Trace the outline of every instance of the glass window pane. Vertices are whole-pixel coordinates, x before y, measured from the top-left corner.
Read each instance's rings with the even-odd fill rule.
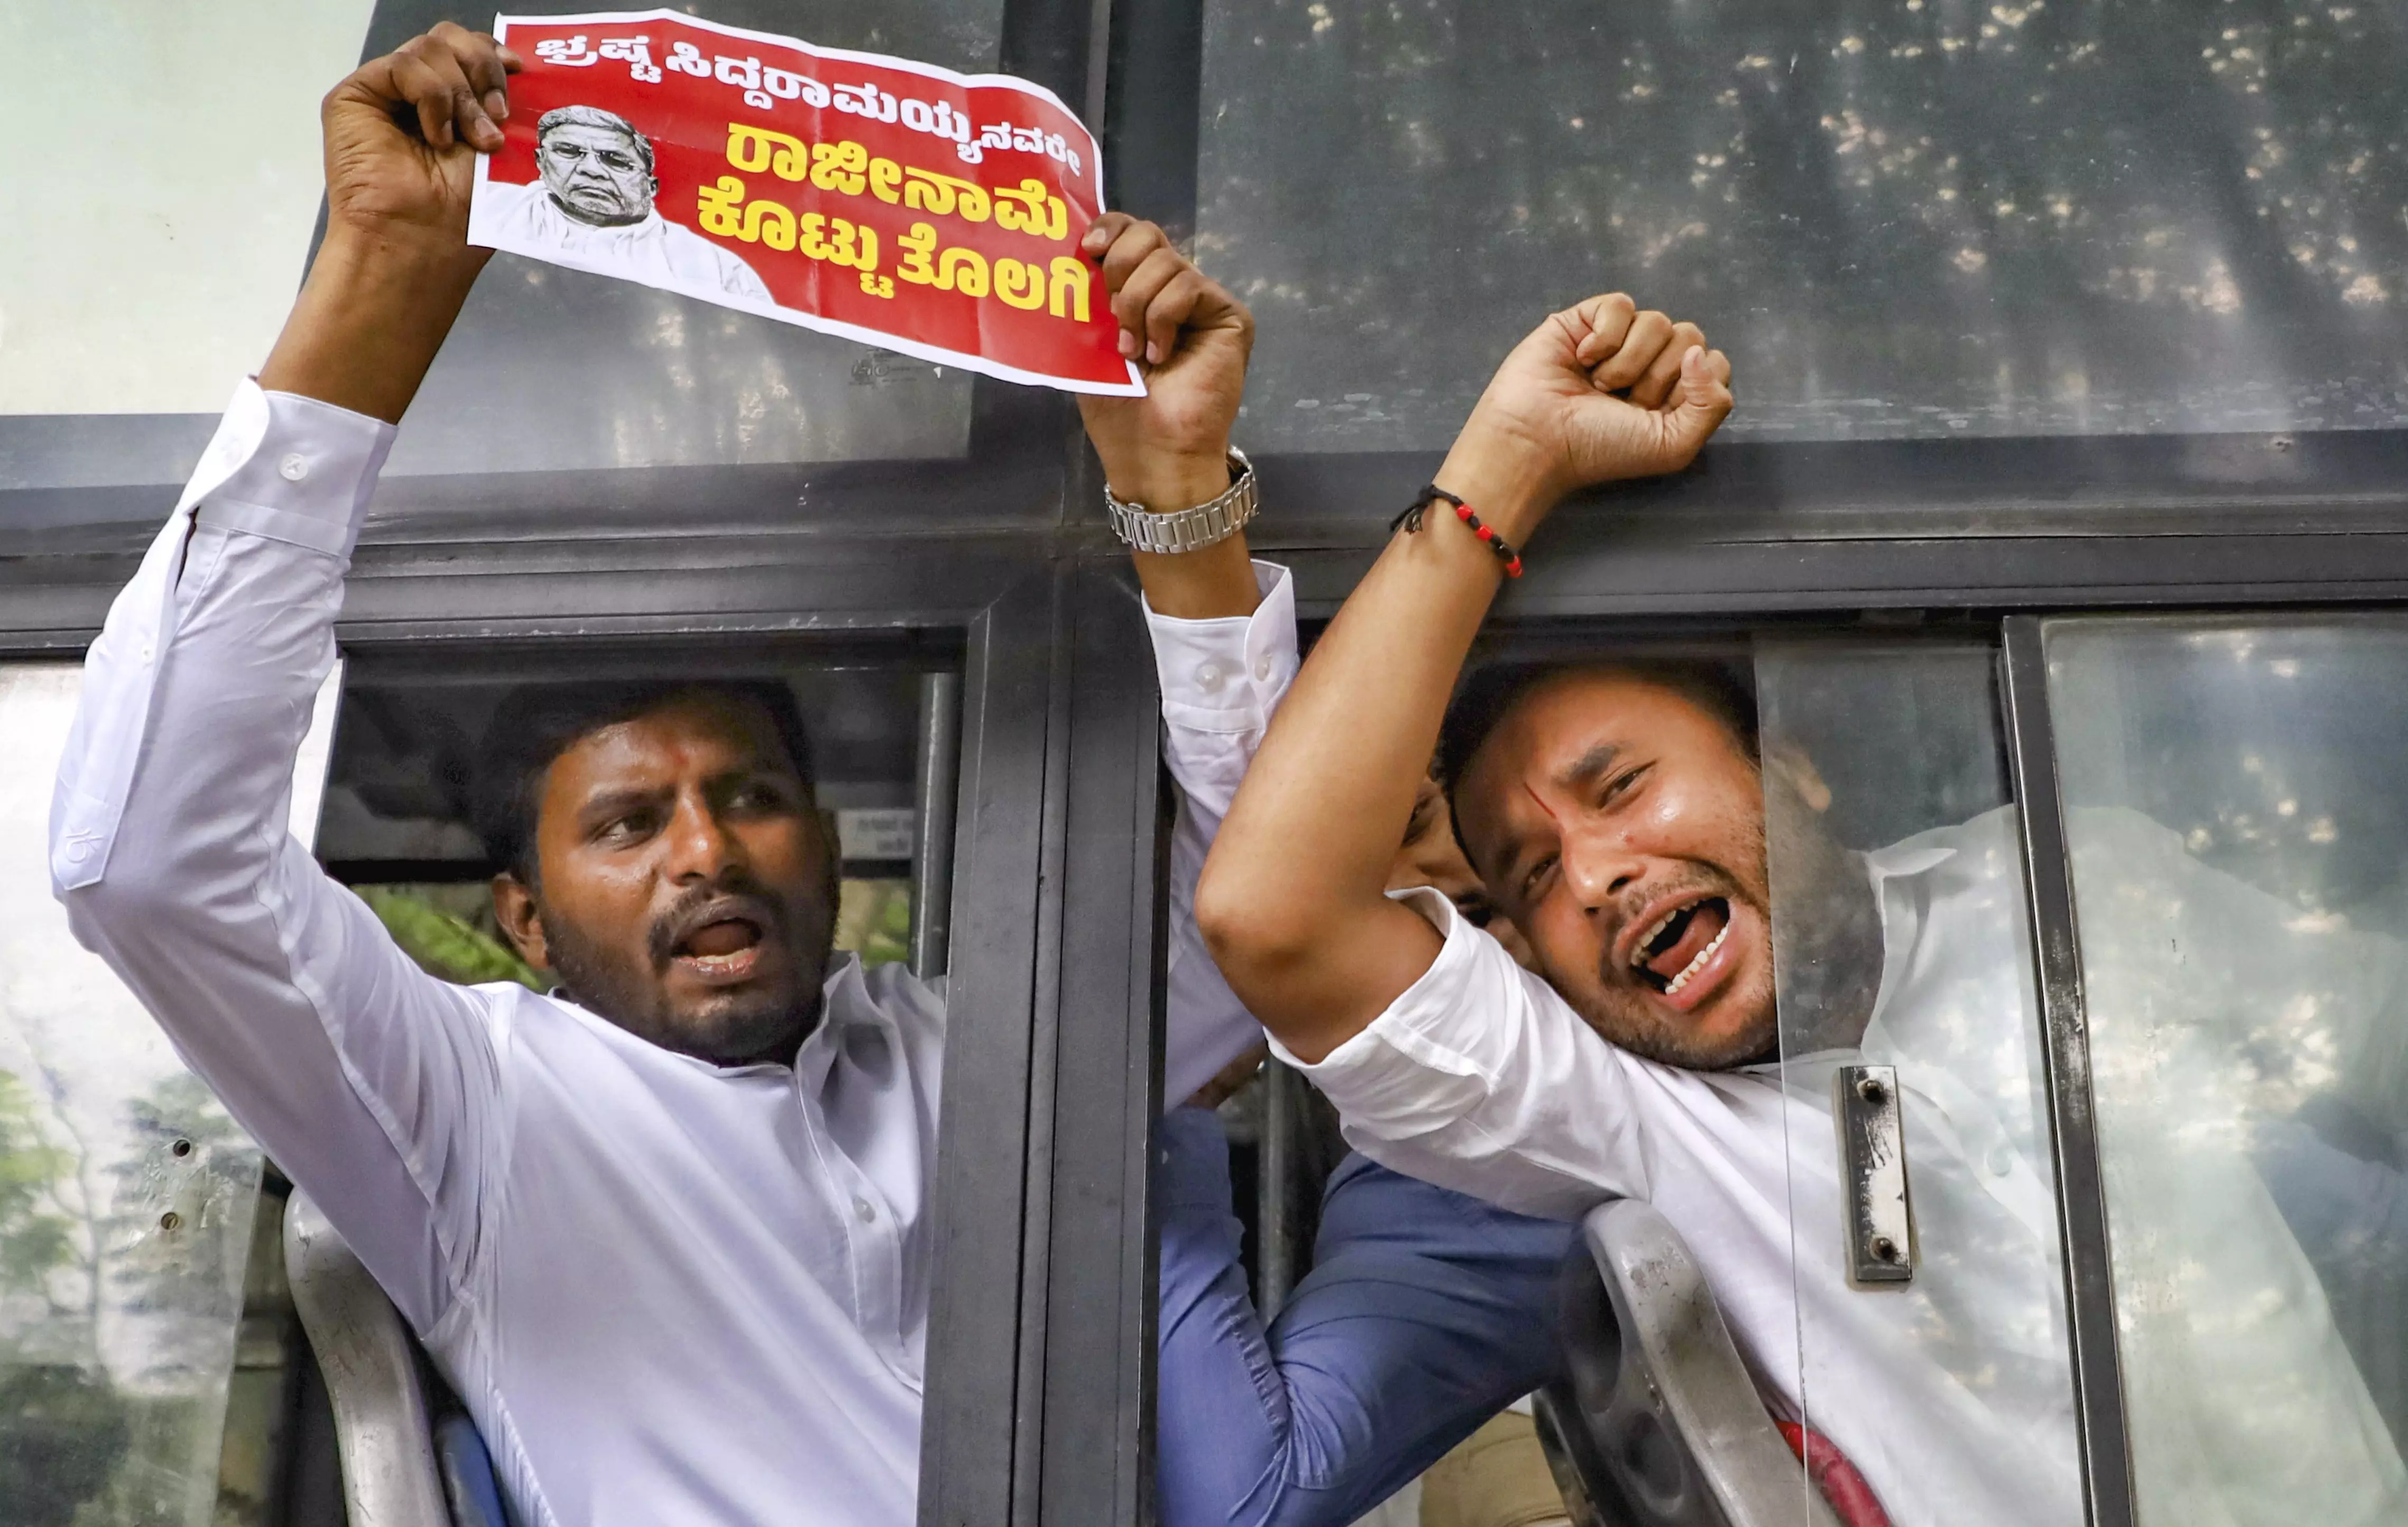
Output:
[[[332,872],[362,894],[403,948],[434,975],[466,983],[512,979],[542,992],[553,983],[513,953],[495,918],[489,885],[495,869],[477,828],[474,795],[477,745],[521,685],[558,674],[557,668],[502,678],[466,672],[440,680],[397,679],[356,682],[345,695],[318,844]],[[831,822],[841,860],[834,946],[869,966],[909,961],[921,888],[931,875],[947,886],[946,865],[922,863],[920,750],[927,692],[958,694],[945,675],[907,665],[842,663],[774,671],[796,702],[812,750],[819,806]]]
[[[236,380],[262,362],[298,286],[322,198],[318,100],[369,48],[387,49],[457,11],[434,0],[318,0],[173,7],[104,0],[27,13],[15,37],[18,86],[0,94],[0,130],[44,150],[18,158],[26,205],[48,207],[43,237],[8,240],[0,266],[0,491],[179,482],[190,472]],[[389,463],[388,477],[598,468],[958,457],[968,447],[970,378],[908,358],[601,278],[502,256],[493,260],[419,398]],[[868,7],[824,0],[733,0],[711,7],[712,20],[978,72],[996,66],[1001,0],[911,0]],[[280,60],[232,97],[221,87],[227,70],[274,36]],[[34,518],[70,521],[96,511],[65,500],[29,507]],[[536,0],[522,12],[589,10],[583,0]],[[107,60],[109,89],[91,90],[91,61]]]
[[[162,1031],[100,962],[75,944],[63,909],[49,894],[47,832],[50,787],[80,691],[80,666],[55,663],[0,665],[0,722],[11,743],[0,752],[0,1520],[25,1527],[206,1527],[217,1499],[220,1445],[260,1166],[257,1149],[179,1061]],[[315,819],[331,732],[331,703],[325,698],[295,767],[293,820],[304,836]]]
[[[1533,307],[1619,288],[1699,321],[1739,366],[1742,405],[1727,434],[1772,440],[2397,427],[2408,423],[2408,231],[2398,211],[2407,198],[2408,13],[2399,7],[2197,0],[2137,7],[1882,0],[1882,4],[1600,7],[1577,0],[1428,0],[1387,7],[1309,0],[1216,0],[1206,7],[1197,243],[1205,265],[1254,304],[1260,323],[1246,440],[1267,450],[1441,450],[1498,354],[1526,329]]]
[[[2044,634],[2073,867],[2132,1458],[2143,1522],[2374,1522],[2407,1519],[2408,1306],[2408,792],[2399,768],[2408,725],[2393,697],[2408,683],[2408,621],[2374,620],[2086,620],[2051,622]]]
[[[1868,1477],[1895,1521],[2072,1524],[2084,1520],[2045,1084],[2021,868],[2019,821],[2004,778],[1991,650],[1980,645],[1760,643],[1756,666],[1780,1039],[1792,1238],[1798,1301],[1797,1354],[1806,1426],[1827,1437]],[[1890,1107],[1904,1146],[1906,1213],[1890,1243],[1910,1281],[1860,1276],[1859,1230],[1840,1143],[1856,1067],[1889,1067],[1895,1082],[1865,1099]]]

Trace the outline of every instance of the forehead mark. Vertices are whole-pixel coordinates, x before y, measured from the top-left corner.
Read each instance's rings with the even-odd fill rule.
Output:
[[[1557,815],[1530,786],[1526,779],[1521,782],[1523,790],[1532,802],[1550,821],[1559,827],[1560,823]]]

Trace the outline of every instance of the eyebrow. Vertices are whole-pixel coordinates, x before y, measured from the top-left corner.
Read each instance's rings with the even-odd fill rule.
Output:
[[[1591,747],[1576,761],[1556,775],[1556,783],[1569,787],[1577,787],[1588,784],[1612,768],[1623,750],[1619,744],[1598,743]]]
[[[611,814],[656,802],[670,792],[656,788],[635,787],[611,791],[589,797],[579,806],[576,815],[580,822],[591,822],[602,820]]]

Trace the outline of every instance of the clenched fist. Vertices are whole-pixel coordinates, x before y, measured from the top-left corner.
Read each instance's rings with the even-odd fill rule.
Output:
[[[507,76],[522,67],[520,57],[491,36],[447,21],[356,70],[335,87],[322,104],[331,237],[346,232],[461,253],[466,259],[466,235],[476,153],[496,151],[504,141],[497,121],[509,115]]]
[[[1158,225],[1110,211],[1087,230],[1082,252],[1099,262],[1106,292],[1120,329],[1120,350],[1146,373],[1147,393],[1137,399],[1082,394],[1079,401],[1086,428],[1118,496],[1163,511],[1210,501],[1228,486],[1226,452],[1241,397],[1254,333],[1253,316],[1244,306],[1178,253]]]
[[[1566,493],[1594,483],[1673,472],[1686,466],[1733,407],[1729,364],[1723,352],[1707,349],[1701,330],[1615,293],[1593,297],[1547,318],[1506,357],[1472,411],[1440,482],[1461,492],[1484,494],[1522,535]]]

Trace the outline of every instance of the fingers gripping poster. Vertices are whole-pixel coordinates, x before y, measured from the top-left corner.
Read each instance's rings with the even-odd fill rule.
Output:
[[[1141,395],[1140,373],[1123,357],[1096,264],[1080,253],[1080,239],[1102,208],[1102,174],[1094,136],[1050,91],[1004,76],[968,76],[896,58],[830,50],[659,10],[545,18],[496,17],[494,34],[525,60],[510,85],[504,149],[478,161],[469,242],[680,293],[1014,381],[1095,393]]]

